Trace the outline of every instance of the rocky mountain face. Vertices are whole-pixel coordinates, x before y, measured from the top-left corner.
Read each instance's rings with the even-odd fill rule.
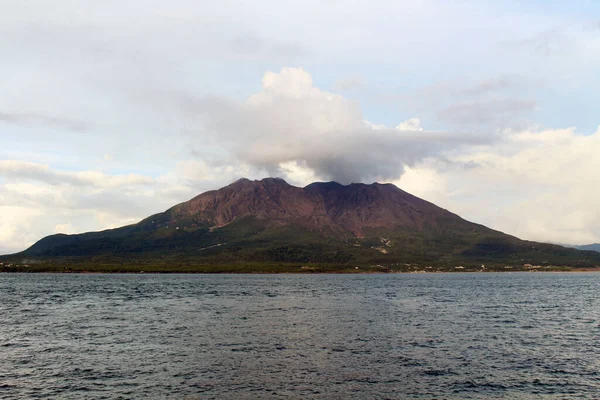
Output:
[[[323,219],[326,215],[323,203],[317,197],[301,188],[295,187],[288,184],[284,180],[276,178],[268,178],[260,181],[251,181],[247,179],[241,179],[232,184],[218,190],[206,192],[188,201],[173,207],[171,215],[172,221],[192,219],[200,223],[206,223],[215,228],[223,227],[238,219],[251,216],[278,225],[294,222],[302,223],[311,220]],[[324,220],[323,224],[329,222]]]
[[[320,231],[327,229],[361,238],[365,236],[365,228],[391,230],[401,227],[421,231],[426,228],[442,227],[446,224],[462,225],[471,229],[480,229],[480,226],[467,222],[456,215],[403,191],[392,184],[352,184],[345,186],[335,182],[317,182],[302,188],[292,186],[280,178],[267,178],[259,181],[241,180],[218,190],[206,192],[189,201],[176,206],[171,211],[169,224],[185,220],[192,220],[200,224],[207,224],[214,228],[223,227],[238,219],[250,216],[266,221],[272,225],[296,224],[312,230]]]

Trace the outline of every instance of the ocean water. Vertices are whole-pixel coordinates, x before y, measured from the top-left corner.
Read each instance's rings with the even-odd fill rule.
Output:
[[[600,273],[547,274],[541,273],[462,274],[310,275],[114,275],[0,274],[0,399],[58,398],[63,399],[419,399],[541,399],[600,398]]]

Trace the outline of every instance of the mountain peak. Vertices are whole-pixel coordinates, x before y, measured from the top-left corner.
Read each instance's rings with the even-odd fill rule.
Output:
[[[277,177],[266,177],[268,178],[264,178],[259,181],[256,182],[279,184],[289,185],[283,178]]]
[[[333,189],[344,187],[344,185],[334,181],[331,181],[327,182],[314,182],[304,187],[304,189],[316,188],[320,188]]]
[[[229,186],[243,184],[261,184],[259,183],[268,184],[282,184],[289,185],[283,178],[277,177],[268,177],[258,180],[251,180],[247,178],[243,177],[228,185]]]
[[[364,187],[389,187],[399,189],[395,184],[374,182],[369,184],[358,182],[352,183],[345,185],[335,181],[328,181],[326,182],[314,182],[307,185],[302,189],[324,189],[328,190],[346,188],[355,187],[353,188]],[[237,185],[246,185],[269,184],[275,184],[295,187],[297,186],[290,185],[287,181],[280,177],[267,177],[257,180],[253,180],[243,177],[225,187]]]

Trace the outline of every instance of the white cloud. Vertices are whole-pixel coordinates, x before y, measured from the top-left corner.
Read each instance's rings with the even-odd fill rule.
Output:
[[[338,181],[342,183],[358,182],[363,180],[392,179],[401,176],[405,165],[412,165],[426,157],[465,145],[488,141],[486,137],[478,137],[457,133],[427,131],[422,128],[418,119],[414,118],[399,125],[398,129],[388,128],[365,121],[358,103],[337,94],[324,91],[314,86],[311,76],[302,68],[284,68],[278,73],[268,72],[264,75],[261,91],[253,95],[244,103],[218,98],[180,99],[180,105],[187,115],[199,119],[204,127],[201,136],[212,135],[231,158],[233,164],[238,163],[267,171],[271,176],[283,173],[281,166],[297,162],[321,179]]]
[[[102,230],[114,228],[128,225],[133,224],[138,222],[149,215],[143,217],[135,216],[124,216],[116,215],[110,212],[105,212],[100,210],[95,212],[95,218],[98,224],[98,230]]]
[[[48,165],[26,161],[14,160],[0,160],[0,176],[10,181],[16,181],[20,183],[24,181],[33,182],[40,182],[51,185],[93,186],[103,188],[126,186],[146,185],[153,183],[152,179],[146,176],[133,174],[119,175],[108,175],[98,171],[89,171],[65,172],[52,170]]]
[[[402,131],[421,131],[425,130],[421,127],[421,122],[419,118],[412,118],[408,120],[407,120],[396,126],[396,129]]]
[[[433,194],[441,194],[446,195],[447,191],[446,182],[434,168],[428,167],[425,165],[421,165],[417,167],[406,167],[405,172],[400,179],[394,182],[399,187],[417,196],[434,197]]]
[[[40,238],[36,235],[37,221],[43,215],[43,211],[17,205],[8,206],[4,205],[0,205],[0,254],[15,252],[22,249],[26,246],[30,245]]]
[[[24,125],[40,125],[58,128],[76,132],[84,132],[87,128],[87,124],[81,121],[73,120],[66,118],[36,114],[26,113],[9,113],[0,111],[0,122],[3,122],[11,124]]]
[[[74,226],[70,223],[65,223],[63,224],[57,224],[55,227],[54,233],[71,234],[78,233],[78,232]]]
[[[292,161],[288,162],[280,163],[279,167],[288,182],[293,185],[301,186],[305,186],[315,181],[319,181],[319,177],[315,175],[313,171],[305,165],[305,163],[297,161]]]
[[[597,156],[600,151],[600,130],[590,135],[577,134],[574,128],[553,130],[506,132],[503,140],[493,145],[456,153],[445,161],[431,159],[410,170],[396,183],[406,190],[436,203],[469,219],[526,239],[572,244],[600,242],[600,212],[597,206],[600,202],[600,160]]]

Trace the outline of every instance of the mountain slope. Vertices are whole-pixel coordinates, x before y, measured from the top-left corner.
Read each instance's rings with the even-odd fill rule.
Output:
[[[600,243],[592,243],[594,244],[574,246],[576,249],[581,250],[593,251],[600,252]]]
[[[275,262],[365,264],[432,263],[452,265],[465,263],[534,264],[551,264],[589,266],[600,264],[600,254],[569,249],[560,246],[524,241],[463,219],[452,213],[389,184],[353,184],[345,186],[334,182],[314,183],[302,188],[292,186],[277,178],[267,178],[259,181],[241,179],[221,189],[207,192],[158,214],[149,217],[136,224],[110,230],[76,235],[54,235],[44,238],[17,256],[92,262],[109,261],[134,262],[159,259],[169,262],[219,263]]]

